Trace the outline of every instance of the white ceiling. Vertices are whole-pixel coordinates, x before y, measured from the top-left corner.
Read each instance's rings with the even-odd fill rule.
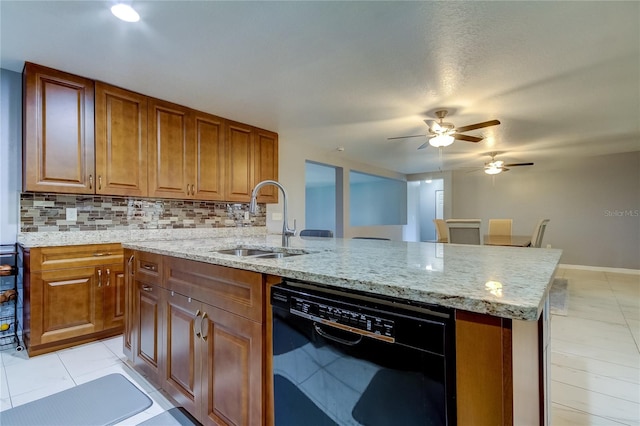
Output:
[[[136,25],[119,21],[110,14],[108,1],[0,1],[0,67],[18,72],[29,61],[115,84],[129,89],[279,132],[282,142],[313,145],[330,152],[343,145],[344,157],[407,174],[483,165],[488,151],[502,151],[507,162],[534,161],[537,167],[551,167],[578,157],[640,150],[640,2],[277,2],[147,1],[132,1],[142,18]],[[418,138],[388,141],[388,137],[426,133],[425,118],[434,118],[433,111],[443,107],[452,110],[447,120],[459,126],[499,118],[501,125],[467,133],[486,136],[479,144],[458,141],[444,151],[442,163],[435,148],[416,150],[426,139]]]

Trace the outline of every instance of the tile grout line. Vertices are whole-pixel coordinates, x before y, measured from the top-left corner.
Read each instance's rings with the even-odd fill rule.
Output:
[[[601,419],[627,426],[631,426],[629,424],[620,422],[620,420],[615,420],[604,416],[598,415],[576,408],[563,404],[556,402],[552,402],[552,404],[569,409],[569,410],[576,411],[583,414],[587,415],[590,417],[594,417],[598,419]]]

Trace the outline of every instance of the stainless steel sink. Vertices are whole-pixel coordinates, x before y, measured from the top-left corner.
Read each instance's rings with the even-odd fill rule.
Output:
[[[277,259],[294,256],[305,254],[308,252],[301,250],[294,251],[290,250],[284,251],[282,248],[277,248],[270,250],[247,248],[240,247],[233,249],[215,250],[216,253],[241,257],[250,257],[264,259]]]
[[[275,252],[269,254],[254,256],[261,259],[276,259],[300,255],[304,253],[293,253],[279,252]]]
[[[241,257],[262,255],[273,254],[273,252],[264,250],[256,249],[251,249],[237,248],[235,249],[217,250],[216,252],[221,254],[225,254],[237,256]]]

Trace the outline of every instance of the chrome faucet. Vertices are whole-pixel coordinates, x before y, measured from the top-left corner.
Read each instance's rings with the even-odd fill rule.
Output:
[[[294,225],[293,229],[288,228],[287,208],[288,204],[287,197],[287,193],[284,187],[279,182],[272,180],[265,180],[258,183],[254,188],[252,192],[249,210],[250,214],[255,214],[257,207],[257,198],[258,192],[264,185],[273,185],[277,187],[281,190],[284,199],[283,201],[284,205],[283,218],[282,243],[283,246],[288,246],[288,238],[295,235],[296,227],[296,222],[294,218]]]

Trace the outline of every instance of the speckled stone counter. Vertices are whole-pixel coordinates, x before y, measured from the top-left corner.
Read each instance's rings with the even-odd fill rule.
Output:
[[[202,228],[131,230],[115,230],[68,232],[27,232],[18,234],[18,243],[27,248],[108,243],[119,243],[135,241],[179,240],[188,239],[205,239],[238,236],[266,236],[266,227],[256,227]]]
[[[307,281],[342,288],[438,305],[506,318],[525,320],[536,320],[540,314],[562,252],[557,249],[543,249],[384,241],[291,237],[288,249],[281,248],[281,235],[263,235],[251,237],[238,236],[227,238],[164,241],[124,242],[123,246],[128,248]],[[306,254],[275,259],[266,259],[220,254],[216,250],[235,248],[240,246],[302,252]]]

